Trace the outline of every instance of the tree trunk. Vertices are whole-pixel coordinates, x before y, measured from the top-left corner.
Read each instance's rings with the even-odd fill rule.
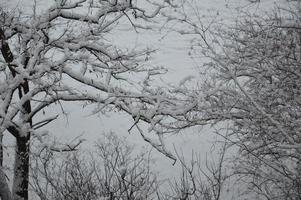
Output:
[[[16,140],[16,145],[14,175],[13,190],[12,192],[13,196],[13,200],[28,200],[28,196],[29,176],[29,152],[30,140],[30,136],[26,136],[28,137],[17,137]]]
[[[29,173],[29,169],[30,133],[25,137],[21,137],[22,135],[16,129],[9,131],[15,136],[16,140],[15,162],[14,171],[14,179],[13,184],[12,195],[14,200],[28,200]],[[7,42],[3,29],[0,26],[0,49],[3,57],[9,68],[14,78],[16,75],[15,67],[19,67],[11,64],[14,59],[12,52],[8,43]],[[20,100],[23,96],[29,92],[29,84],[26,78],[23,83],[19,85],[18,89],[19,93]],[[31,104],[29,99],[21,106],[25,109],[25,114],[31,113]],[[24,66],[26,68],[30,57],[27,57]],[[32,119],[29,119],[28,122],[32,129]],[[3,158],[0,154],[0,160]],[[2,149],[2,143],[0,145]],[[2,138],[1,141],[2,142]]]
[[[3,134],[4,133],[0,132],[0,169],[3,165]]]
[[[12,200],[10,190],[7,182],[6,179],[5,173],[3,171],[1,167],[0,168],[0,194],[1,200]]]

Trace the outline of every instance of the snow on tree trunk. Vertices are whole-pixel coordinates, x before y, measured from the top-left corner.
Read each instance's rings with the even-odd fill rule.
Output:
[[[13,199],[16,200],[27,200],[28,198],[29,172],[29,143],[30,137],[28,136],[26,137],[20,137],[16,138],[16,150],[14,172],[13,189],[12,194],[13,192]]]

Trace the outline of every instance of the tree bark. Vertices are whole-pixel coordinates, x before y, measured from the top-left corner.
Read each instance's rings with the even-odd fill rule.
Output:
[[[26,136],[28,137],[17,137],[16,140],[15,164],[14,169],[14,174],[13,189],[12,194],[13,192],[13,200],[28,200],[28,196],[29,176],[29,157],[30,139],[30,135]]]
[[[4,133],[0,132],[0,169],[3,165],[3,134]]]
[[[29,164],[30,142],[30,132],[24,138],[19,132],[14,129],[12,134],[15,136],[16,140],[15,160],[14,173],[14,180],[13,184],[12,195],[14,200],[28,200],[29,173]],[[16,75],[15,66],[10,65],[14,59],[12,52],[8,43],[7,42],[4,32],[0,26],[0,49],[3,56],[14,78]],[[26,78],[23,83],[19,85],[18,89],[19,93],[19,98],[21,99],[23,95],[29,92],[29,84]],[[31,111],[31,104],[29,99],[22,106],[26,114],[29,114]],[[25,61],[24,67],[26,67],[28,63],[29,57]],[[30,120],[26,123],[29,123],[32,129],[32,119],[28,119]],[[0,144],[2,149],[2,142],[1,144]]]
[[[12,200],[11,193],[7,182],[6,179],[5,173],[3,171],[1,167],[0,168],[0,194],[1,200]]]

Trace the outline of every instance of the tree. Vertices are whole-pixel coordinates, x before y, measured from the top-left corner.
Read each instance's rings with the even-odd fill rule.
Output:
[[[152,23],[162,9],[170,4],[166,1],[161,3],[149,1],[143,2],[150,6],[142,7],[129,0],[113,1],[109,0],[101,1],[75,0],[55,0],[53,5],[39,13],[35,6],[31,15],[11,10],[7,11],[1,10],[0,38],[1,44],[0,85],[1,102],[0,119],[0,134],[9,133],[15,137],[16,142],[14,174],[12,194],[14,200],[28,200],[28,193],[30,146],[33,137],[42,138],[43,134],[38,130],[57,119],[58,115],[42,117],[44,108],[55,105],[63,106],[63,102],[83,102],[96,105],[96,112],[104,112],[110,110],[123,111],[134,118],[133,126],[139,129],[143,138],[160,151],[171,157],[165,150],[161,139],[158,143],[149,139],[140,129],[137,123],[144,122],[151,124],[150,130],[155,132],[160,138],[164,132],[173,128],[173,123],[165,123],[165,116],[169,118],[166,122],[172,122],[178,119],[186,105],[185,101],[181,101],[162,87],[158,88],[152,86],[152,77],[167,72],[160,67],[148,67],[147,59],[152,50],[139,48],[134,50],[122,49],[110,42],[107,35],[120,24],[128,24],[135,30],[146,30],[152,27]],[[60,151],[73,150],[77,147],[78,143],[74,147],[66,146]],[[2,198],[4,198],[4,191],[0,189]],[[133,74],[140,78],[133,78]],[[1,178],[1,183],[6,181]],[[151,6],[151,10],[146,8]]]
[[[182,168],[180,177],[177,179],[169,180],[169,186],[170,190],[162,194],[159,199],[164,199],[197,200],[218,200],[226,198],[225,191],[224,187],[229,178],[226,174],[225,161],[227,142],[223,142],[219,151],[215,156],[212,152],[206,156],[206,160],[202,161],[201,156],[197,154],[193,154],[191,159],[188,164],[185,160],[186,160],[183,155],[181,156],[177,153],[178,159]],[[207,156],[211,157],[210,160]]]
[[[192,199],[215,200],[224,199],[223,188],[228,178],[224,175],[225,171],[224,164],[226,152],[226,143],[224,143],[218,153],[217,159],[214,158],[209,160],[206,156],[206,167],[204,170],[200,157],[194,154],[188,164],[185,158],[176,153],[182,171],[179,171],[179,176],[172,179],[160,178],[162,174],[153,168],[157,164],[152,156],[152,151],[145,148],[141,151],[141,149],[136,149],[134,145],[129,145],[127,140],[113,133],[103,135],[95,144],[94,149],[90,148],[87,150],[79,149],[75,151],[57,152],[50,148],[38,142],[35,142],[34,150],[31,154],[31,189],[34,193],[33,197],[45,200],[68,199],[88,199],[95,200],[102,199],[131,200],[135,199],[139,200],[158,199],[177,199],[188,200]],[[207,156],[214,156],[212,152]],[[175,167],[169,170],[177,170]]]
[[[139,152],[136,156],[133,151],[134,147],[128,144],[124,138],[120,138],[115,134],[112,133],[104,135],[96,144],[96,152],[91,154],[83,153],[83,151],[65,152],[63,155],[46,148],[40,149],[36,149],[40,153],[33,154],[32,171],[32,187],[36,195],[41,199],[47,200],[62,199],[71,200],[80,199],[84,200],[87,199],[91,200],[104,199],[121,199],[125,200],[140,199],[154,199],[158,186],[156,175],[151,168],[151,157],[149,151]]]
[[[203,20],[195,6],[188,8],[197,15],[188,15],[187,7],[182,6],[180,11],[181,15],[173,15],[165,13],[169,21],[175,21],[182,25],[177,31],[182,34],[193,35],[192,46],[192,56],[197,59],[201,57],[201,73],[206,72],[197,89],[191,92],[190,96],[198,103],[192,102],[195,106],[189,112],[187,117],[192,124],[209,124],[227,127],[230,134],[226,137],[235,146],[239,147],[238,155],[234,158],[234,173],[240,183],[246,183],[245,193],[255,195],[257,199],[300,199],[300,163],[301,159],[300,148],[300,132],[301,106],[300,102],[301,86],[300,61],[301,57],[300,16],[301,10],[299,1],[288,2],[284,7],[276,7],[271,11],[263,15],[249,13],[241,8],[240,18],[233,24],[221,25],[216,17],[208,23]]]

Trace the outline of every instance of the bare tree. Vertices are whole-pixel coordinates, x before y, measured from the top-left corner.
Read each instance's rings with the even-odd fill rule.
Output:
[[[89,199],[93,200],[104,199],[140,200],[155,199],[208,200],[219,200],[223,198],[223,189],[228,178],[225,172],[225,161],[226,147],[227,143],[223,144],[216,157],[212,159],[213,153],[208,154],[211,158],[206,156],[205,169],[199,156],[195,159],[197,154],[193,154],[193,156],[189,162],[185,161],[187,159],[177,153],[179,164],[182,168],[178,178],[165,180],[160,179],[160,172],[154,170],[153,160],[151,152],[147,150],[139,152],[123,138],[119,138],[115,133],[106,134],[96,144],[96,150],[93,154],[85,152],[81,150],[61,153],[40,145],[38,147],[32,155],[32,166],[31,187],[35,195],[44,200],[67,199]],[[175,167],[170,170],[177,170]]]
[[[44,148],[41,152],[33,157],[32,182],[32,186],[36,194],[43,200],[66,199],[74,200],[77,199],[92,199],[116,199],[131,200],[154,199],[158,184],[156,174],[150,170],[151,164],[151,157],[149,151],[141,152],[135,155],[133,146],[128,145],[124,138],[119,138],[113,133],[104,136],[96,145],[96,151],[94,155],[90,154],[90,156],[80,151],[71,152],[67,152],[63,155],[57,152]]]
[[[146,6],[142,7],[132,1],[123,0],[113,1],[109,0],[99,1],[77,0],[57,0],[52,2],[52,5],[40,12],[34,6],[32,14],[20,13],[15,10],[1,11],[0,26],[1,57],[0,70],[0,103],[0,133],[9,133],[16,138],[15,162],[12,194],[14,200],[28,200],[29,161],[31,140],[33,136],[40,137],[39,129],[57,119],[58,115],[48,116],[39,119],[35,118],[47,108],[52,105],[60,105],[63,109],[63,102],[76,102],[95,103],[96,108],[95,112],[102,112],[110,110],[123,111],[133,117],[133,127],[138,127],[138,123],[145,122],[151,124],[150,131],[157,133],[160,138],[164,132],[171,130],[179,130],[172,122],[181,118],[181,113],[186,110],[186,101],[175,97],[162,87],[158,88],[152,87],[152,77],[167,72],[160,67],[149,67],[146,61],[153,50],[138,48],[133,50],[121,49],[111,43],[107,37],[110,32],[120,24],[127,24],[134,30],[147,30],[151,28],[160,11],[171,4],[166,1],[145,1]],[[144,139],[149,142],[160,151],[171,157],[163,148],[162,140],[155,142],[149,139],[145,134],[141,133]],[[165,117],[171,118],[165,121]],[[136,78],[132,78],[134,73]]]
[[[200,155],[193,153],[191,158],[189,162],[186,162],[188,158],[184,158],[184,156],[177,153],[177,160],[179,161],[182,168],[180,177],[173,180],[171,178],[169,181],[169,191],[164,193],[160,195],[158,199],[169,199],[192,200],[218,200],[223,199],[225,195],[222,193],[225,193],[224,187],[226,182],[229,177],[226,173],[226,167],[224,166],[226,163],[225,159],[227,143],[223,142],[224,143],[219,146],[223,147],[218,152],[207,154],[205,160],[202,160]]]

